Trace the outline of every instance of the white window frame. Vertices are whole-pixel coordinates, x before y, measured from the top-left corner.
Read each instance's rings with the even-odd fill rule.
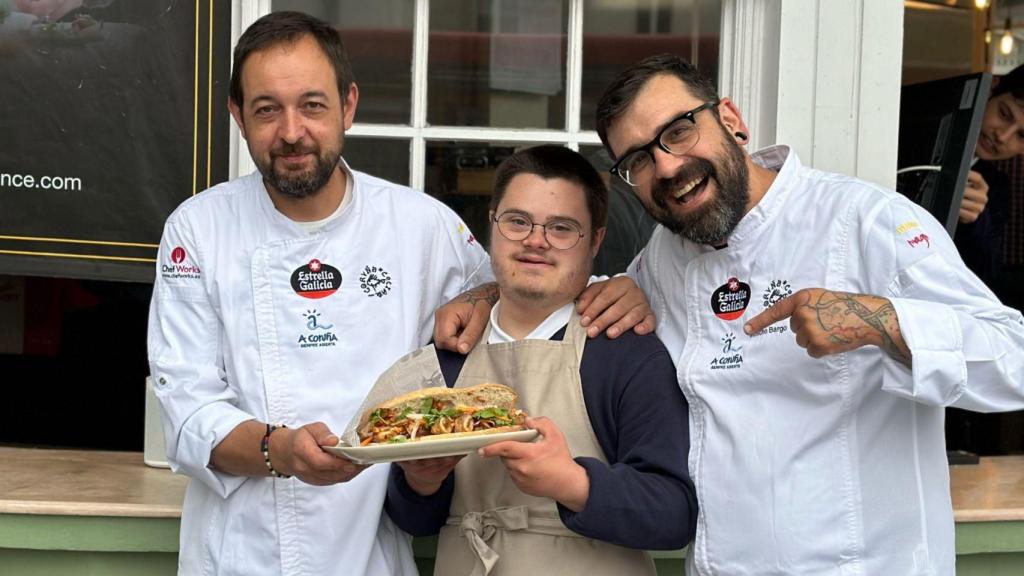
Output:
[[[807,165],[857,176],[891,187],[895,182],[901,69],[903,4],[894,0],[722,0],[719,92],[734,99],[751,130],[750,150],[776,143],[789,144]],[[429,28],[429,0],[416,0],[415,10],[411,125],[355,123],[348,135],[410,140],[409,186],[424,189],[426,147],[429,140],[560,143],[578,151],[580,144],[601,144],[596,132],[580,129],[583,0],[569,0],[566,106],[567,124],[564,130],[426,126],[427,67]],[[243,29],[271,10],[271,0],[233,0],[232,48]],[[231,178],[256,169],[248,154],[242,153],[237,130],[231,130]]]
[[[409,164],[410,188],[424,190],[426,149],[429,141],[460,141],[516,144],[525,142],[563,144],[577,151],[580,145],[601,145],[596,131],[580,129],[583,30],[582,25],[585,0],[569,0],[566,69],[566,129],[524,129],[497,127],[473,127],[429,126],[427,122],[427,72],[429,37],[429,0],[416,0],[413,34],[412,95],[411,125],[399,124],[379,124],[359,122],[358,114],[352,128],[345,133],[349,136],[406,140],[411,142]],[[232,28],[232,48],[237,42],[238,35],[255,20],[271,11],[272,0],[233,0],[235,15]],[[242,153],[237,130],[233,130],[231,137],[231,178],[256,170],[249,154]]]

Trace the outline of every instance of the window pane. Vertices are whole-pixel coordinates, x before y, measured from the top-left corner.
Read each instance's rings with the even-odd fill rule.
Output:
[[[647,213],[629,186],[622,182],[620,178],[612,176],[608,171],[612,163],[606,151],[600,146],[580,146],[580,153],[590,161],[609,184],[609,197],[607,231],[601,247],[594,261],[594,275],[611,275],[623,272],[635,256],[646,244],[656,223]]]
[[[460,215],[483,246],[487,248],[489,241],[489,220],[488,215],[495,168],[521,146],[530,144],[473,142],[433,141],[427,143],[425,183],[425,191],[445,203]]]
[[[354,73],[360,96],[356,118],[356,122],[411,124],[411,91],[412,47],[415,0],[376,0],[370,3],[363,0],[273,0],[273,11],[294,10],[310,14],[332,23],[341,33]]]
[[[618,73],[628,66],[648,56],[666,52],[675,53],[695,63],[703,74],[717,83],[719,48],[721,0],[601,0],[584,2],[582,95],[580,124],[583,129],[594,130],[596,105],[604,91]]]
[[[351,168],[399,184],[408,185],[410,181],[409,173],[410,141],[403,139],[389,139],[345,136],[343,156]]]
[[[474,126],[565,129],[565,89],[568,6],[567,0],[506,0],[499,2],[488,0],[433,0],[430,4],[430,30],[428,73],[428,122],[433,125]]]

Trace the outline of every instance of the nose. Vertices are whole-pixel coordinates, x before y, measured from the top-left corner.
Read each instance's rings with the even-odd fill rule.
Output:
[[[657,146],[653,146],[650,152],[655,169],[655,177],[658,179],[665,179],[674,177],[677,173],[680,165],[683,161],[682,157],[673,155],[665,151]]]
[[[546,248],[550,246],[547,240],[544,226],[540,224],[534,223],[532,229],[526,238],[522,239],[523,245],[538,248]]]
[[[300,141],[305,134],[305,129],[302,117],[296,110],[287,110],[281,117],[281,123],[279,126],[279,134],[281,139],[290,144],[294,144]]]

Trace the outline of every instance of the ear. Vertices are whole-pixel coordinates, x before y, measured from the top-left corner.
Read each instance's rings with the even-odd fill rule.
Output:
[[[246,140],[246,132],[241,109],[228,97],[228,107],[229,111],[240,131],[242,138]]]
[[[590,249],[591,254],[591,258],[596,257],[606,233],[606,227],[602,227],[593,231]]]
[[[726,127],[728,134],[733,134],[737,132],[741,132],[749,137],[750,133],[736,105],[727,97],[723,97],[720,101],[718,108],[720,121]]]
[[[349,88],[348,93],[342,102],[343,110],[343,126],[346,131],[350,129],[353,123],[359,96],[358,88],[355,82],[351,82]]]

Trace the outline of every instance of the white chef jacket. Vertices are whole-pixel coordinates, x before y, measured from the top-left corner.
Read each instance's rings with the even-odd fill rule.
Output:
[[[310,486],[296,479],[234,476],[208,468],[211,450],[241,422],[252,419],[295,426],[321,420],[340,435],[378,375],[401,356],[426,343],[431,335],[435,308],[470,287],[493,279],[487,256],[460,218],[430,196],[352,170],[352,202],[316,233],[310,234],[275,209],[257,173],[214,187],[183,203],[167,220],[161,243],[148,336],[150,366],[163,414],[168,460],[173,470],[190,476],[182,517],[179,569],[182,574],[252,575],[383,575],[416,573],[407,536],[382,517],[388,466],[373,466],[348,483],[325,487]]]
[[[803,167],[788,147],[776,146],[754,154],[754,161],[780,172],[762,200],[740,221],[723,250],[694,244],[659,226],[629,269],[659,317],[657,332],[676,362],[679,383],[690,404],[691,449],[688,463],[700,503],[697,533],[687,562],[690,573],[706,575],[954,575],[954,533],[944,436],[944,406],[983,411],[1024,409],[1024,323],[1019,312],[1003,306],[962,263],[948,234],[929,214],[900,195],[856,179]],[[890,298],[913,358],[910,370],[873,346],[814,360],[798,346],[786,320],[748,338],[742,324],[784,296],[810,286]]]

